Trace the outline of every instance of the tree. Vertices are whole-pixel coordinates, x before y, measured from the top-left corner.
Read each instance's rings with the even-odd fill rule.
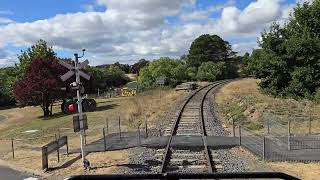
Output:
[[[60,88],[64,86],[62,82],[59,77],[64,74],[67,70],[59,64],[56,59],[34,59],[31,63],[26,72],[24,76],[15,83],[14,88],[14,95],[19,105],[23,107],[24,106],[32,105],[35,106],[40,105],[43,111],[44,118],[45,117],[52,115],[52,106],[56,99],[61,98],[61,94]]]
[[[107,87],[118,87],[124,85],[131,80],[125,75],[125,72],[121,70],[119,66],[115,65],[111,65],[110,67],[105,70],[105,82]]]
[[[140,85],[140,87],[150,87],[156,85],[154,84],[157,78],[162,77],[166,77],[166,83],[169,85],[173,86],[177,84],[178,82],[182,80],[184,75],[182,67],[186,64],[182,61],[177,60],[166,57],[161,57],[160,59],[150,62],[149,65],[141,69],[140,74],[138,78],[138,81]]]
[[[52,48],[47,45],[46,41],[45,41],[41,39],[34,45],[33,45],[25,51],[21,51],[21,53],[18,57],[20,63],[17,66],[19,77],[23,77],[29,66],[33,60],[38,59],[42,59],[47,60],[56,59],[56,54],[53,50]]]
[[[224,74],[226,67],[226,66],[225,62],[219,62],[215,63],[211,62],[204,62],[206,63],[202,63],[198,70],[197,75],[197,79],[201,81],[211,81],[211,82],[222,79],[224,78]]]
[[[136,74],[140,75],[139,74],[140,69],[141,69],[146,66],[148,65],[149,61],[148,61],[144,59],[140,59],[137,63],[133,64],[130,68],[130,72]]]
[[[241,62],[240,65],[240,76],[242,77],[246,77],[251,75],[249,69],[250,58],[250,54],[247,52],[241,57],[239,57]]]
[[[5,105],[3,106],[9,105],[13,105],[15,102],[12,90],[15,80],[16,82],[17,71],[15,67],[8,67],[4,68],[1,68],[0,71],[0,106]]]
[[[115,66],[116,66],[120,68],[122,72],[123,71],[125,73],[130,73],[130,66],[127,64],[121,64],[118,62],[117,62],[112,65]]]
[[[85,92],[88,93],[96,93],[97,88],[98,89],[103,90],[101,89],[106,89],[107,85],[106,84],[106,70],[102,68],[93,67],[89,67],[84,70],[84,71],[91,75],[90,81],[82,81],[84,82]]]
[[[290,18],[287,24],[282,27],[279,25],[274,23],[268,32],[266,31],[262,33],[262,40],[258,43],[262,49],[257,55],[253,54],[251,58],[253,71],[255,76],[262,79],[260,85],[260,86],[264,91],[274,95],[282,96],[303,97],[309,97],[316,92],[316,90],[320,85],[319,77],[320,79],[320,53],[319,55],[320,47],[320,1],[316,0],[311,3],[298,4]]]
[[[193,66],[198,67],[204,62],[210,62],[208,61],[214,62],[225,61],[229,58],[236,54],[232,51],[231,47],[227,41],[225,41],[220,37],[216,35],[214,35],[204,34],[197,38],[193,41],[189,50],[189,54],[187,60],[189,66]]]

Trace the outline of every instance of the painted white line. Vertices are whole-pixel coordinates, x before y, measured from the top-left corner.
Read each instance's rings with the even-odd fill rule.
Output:
[[[30,177],[26,178],[22,179],[24,180],[38,180],[38,178]]]

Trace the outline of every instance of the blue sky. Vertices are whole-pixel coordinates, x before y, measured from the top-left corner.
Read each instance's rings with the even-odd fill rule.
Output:
[[[87,49],[86,57],[90,60],[91,65],[105,64],[117,61],[131,63],[141,58],[145,58],[151,60],[163,56],[177,57],[186,54],[192,41],[201,34],[217,34],[232,44],[234,50],[242,54],[246,52],[251,52],[253,48],[257,48],[257,40],[261,31],[268,28],[271,22],[278,21],[281,25],[287,20],[289,13],[298,1],[294,0],[133,0],[66,0],[62,1],[44,0],[30,0],[26,1],[16,0],[1,0],[0,7],[0,67],[11,66],[17,62],[16,54],[25,49],[41,38],[45,40],[53,47],[60,57],[72,57],[74,52],[80,51],[82,47]]]

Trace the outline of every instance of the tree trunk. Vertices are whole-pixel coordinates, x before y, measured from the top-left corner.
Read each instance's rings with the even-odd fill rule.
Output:
[[[44,117],[45,119],[50,116],[50,114],[49,105],[45,105],[43,109],[44,115]]]
[[[53,103],[51,104],[50,105],[50,116],[52,116],[53,112],[52,114]]]

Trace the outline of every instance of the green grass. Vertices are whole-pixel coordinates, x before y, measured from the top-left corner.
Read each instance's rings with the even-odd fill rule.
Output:
[[[137,125],[135,125],[143,120],[146,114],[150,114],[150,122],[159,117],[159,114],[167,108],[180,92],[176,92],[170,88],[162,91],[163,99],[162,108],[158,100],[159,96],[159,91],[156,89],[141,93],[137,96],[133,97],[122,97],[107,99],[96,99],[97,103],[97,111],[93,112],[86,112],[88,119],[88,127],[89,125],[88,133],[92,136],[101,136],[102,129],[106,124],[106,119],[108,119],[110,132],[118,132],[118,118],[121,117],[121,124],[123,132],[131,129],[136,130]],[[60,105],[58,102],[53,108],[54,115],[46,120],[42,119],[42,111],[40,107],[15,108],[6,110],[1,110],[0,114],[13,118],[19,114],[21,116],[19,120],[12,120],[5,124],[5,127],[2,127],[0,122],[0,139],[23,139],[24,142],[32,144],[44,144],[54,139],[54,135],[57,133],[59,128],[71,128],[66,132],[73,134],[75,138],[77,135],[73,131],[73,115],[66,115],[60,112]],[[29,130],[40,130],[33,133],[25,133]],[[61,131],[62,135],[66,131]]]
[[[258,122],[249,122],[245,124],[245,127],[250,130],[256,131],[261,130],[264,126],[263,127],[262,123]]]

